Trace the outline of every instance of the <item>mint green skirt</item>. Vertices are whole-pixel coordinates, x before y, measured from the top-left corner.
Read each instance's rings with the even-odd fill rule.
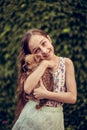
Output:
[[[25,105],[25,106],[22,111],[18,119],[14,125],[12,129],[13,130],[64,130],[64,121],[63,112],[63,108],[62,106],[56,107],[50,107],[44,106],[38,110],[35,107],[37,103],[38,102],[30,101]]]

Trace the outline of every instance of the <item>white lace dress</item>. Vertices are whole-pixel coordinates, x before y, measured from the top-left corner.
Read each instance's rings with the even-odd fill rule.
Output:
[[[48,103],[47,101],[46,106],[44,106],[38,110],[35,107],[37,103],[38,102],[33,101],[29,101],[25,106],[22,111],[18,119],[14,125],[12,129],[13,130],[64,130],[64,125],[63,108],[63,103],[57,102],[58,101],[48,100]],[[66,91],[65,82],[65,58],[61,57],[60,58],[60,62],[58,68],[53,74],[53,80],[54,82],[53,91],[57,93],[59,92],[63,92]]]

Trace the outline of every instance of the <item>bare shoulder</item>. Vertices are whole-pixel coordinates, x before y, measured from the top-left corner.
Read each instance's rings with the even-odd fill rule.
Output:
[[[65,64],[66,70],[74,69],[74,65],[72,60],[69,58],[65,58]]]
[[[73,65],[73,61],[69,58],[65,58],[65,61],[66,65]]]

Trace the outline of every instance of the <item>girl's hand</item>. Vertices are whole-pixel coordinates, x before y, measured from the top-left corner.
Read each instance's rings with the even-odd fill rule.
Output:
[[[48,90],[46,89],[41,79],[40,80],[40,87],[35,89],[34,88],[34,93],[33,93],[35,97],[35,98],[40,99],[46,99],[46,97],[45,96]]]
[[[51,69],[55,67],[55,62],[52,60],[44,60],[42,61],[46,67]]]

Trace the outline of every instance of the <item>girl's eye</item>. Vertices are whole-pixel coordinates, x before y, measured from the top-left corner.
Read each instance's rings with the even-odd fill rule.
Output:
[[[41,52],[40,51],[40,49],[36,49],[34,52],[34,54]]]
[[[43,43],[42,41],[42,45],[45,46],[46,42],[45,40]]]

